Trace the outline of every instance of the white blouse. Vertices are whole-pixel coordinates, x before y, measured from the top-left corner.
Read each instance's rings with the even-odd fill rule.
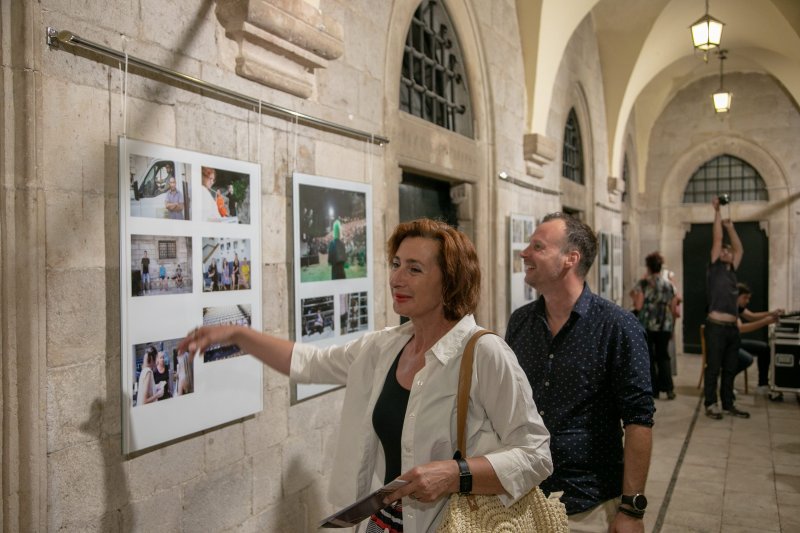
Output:
[[[347,385],[339,430],[336,458],[332,468],[329,496],[332,505],[345,506],[381,486],[385,467],[382,447],[372,425],[372,413],[388,372],[396,356],[413,335],[412,324],[406,324],[370,333],[345,345],[324,348],[296,343],[293,351],[290,376],[300,382]],[[467,425],[467,457],[486,456],[508,495],[498,495],[505,506],[511,505],[553,472],[548,433],[533,401],[530,385],[513,352],[499,336],[485,335],[476,343]],[[432,461],[452,459],[456,446],[456,398],[461,355],[471,335],[480,329],[471,314],[463,318],[425,354],[425,366],[416,374],[409,397],[402,434],[401,449],[402,472]],[[433,531],[438,523],[447,498],[430,503],[407,499],[403,503],[403,526],[406,533]]]

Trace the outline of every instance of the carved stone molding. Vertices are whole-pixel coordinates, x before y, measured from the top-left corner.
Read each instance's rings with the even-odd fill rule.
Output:
[[[307,99],[313,94],[315,86],[315,69],[326,68],[328,61],[340,57],[343,52],[343,30],[340,24],[303,0],[217,0],[216,15],[225,29],[227,37],[235,41],[239,47],[235,70],[238,75],[276,89]]]
[[[555,140],[540,134],[525,134],[523,140],[524,157],[526,164],[526,173],[531,176],[541,178],[544,176],[544,167],[553,161],[557,155],[558,144]]]
[[[626,185],[625,181],[618,177],[609,176],[607,180],[607,186],[608,192],[612,195],[621,196],[626,189]]]

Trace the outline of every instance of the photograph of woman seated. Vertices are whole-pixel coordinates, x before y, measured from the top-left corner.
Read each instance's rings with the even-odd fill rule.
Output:
[[[276,338],[242,326],[202,327],[191,332],[181,343],[178,350],[201,351],[214,344],[235,344],[273,368],[299,382],[346,385],[335,460],[331,466],[329,500],[335,506],[346,506],[398,477],[408,482],[384,499],[387,507],[369,518],[367,531],[420,532],[433,531],[441,520],[449,496],[453,493],[496,494],[506,507],[512,504],[549,476],[552,470],[548,432],[534,404],[529,383],[514,354],[499,335],[484,335],[476,344],[466,428],[466,461],[471,477],[471,487],[461,486],[459,465],[453,458],[456,447],[456,402],[461,355],[470,336],[481,329],[472,315],[478,304],[481,276],[476,250],[466,235],[442,222],[420,219],[398,225],[386,245],[390,267],[389,285],[394,311],[410,320],[405,324],[371,332],[342,346],[320,347]]]

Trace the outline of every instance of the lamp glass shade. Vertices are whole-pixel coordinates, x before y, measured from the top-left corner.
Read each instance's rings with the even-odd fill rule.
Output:
[[[732,98],[732,93],[723,91],[721,88],[720,90],[712,95],[713,103],[716,113],[722,113],[727,112],[730,110]]]
[[[702,50],[707,50],[720,46],[722,32],[724,24],[707,14],[696,21],[691,27],[692,41],[695,48]]]

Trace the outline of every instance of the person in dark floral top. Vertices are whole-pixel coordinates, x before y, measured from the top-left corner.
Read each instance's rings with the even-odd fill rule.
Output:
[[[513,312],[507,328],[506,340],[515,352],[531,384],[534,400],[550,433],[554,472],[540,487],[547,493],[562,491],[572,531],[643,531],[644,492],[651,454],[654,406],[649,369],[649,356],[643,327],[631,313],[591,292],[584,281],[597,253],[597,241],[593,230],[586,224],[568,215],[553,213],[545,217],[531,238],[529,246],[521,253],[525,266],[526,282],[540,293],[539,299]]]
[[[650,358],[651,377],[654,398],[658,398],[660,392],[665,392],[669,401],[675,398],[670,357],[668,348],[673,329],[679,301],[672,283],[662,276],[663,256],[657,251],[646,256],[647,275],[641,279],[632,292],[635,307],[638,312],[638,317],[646,331]]]

